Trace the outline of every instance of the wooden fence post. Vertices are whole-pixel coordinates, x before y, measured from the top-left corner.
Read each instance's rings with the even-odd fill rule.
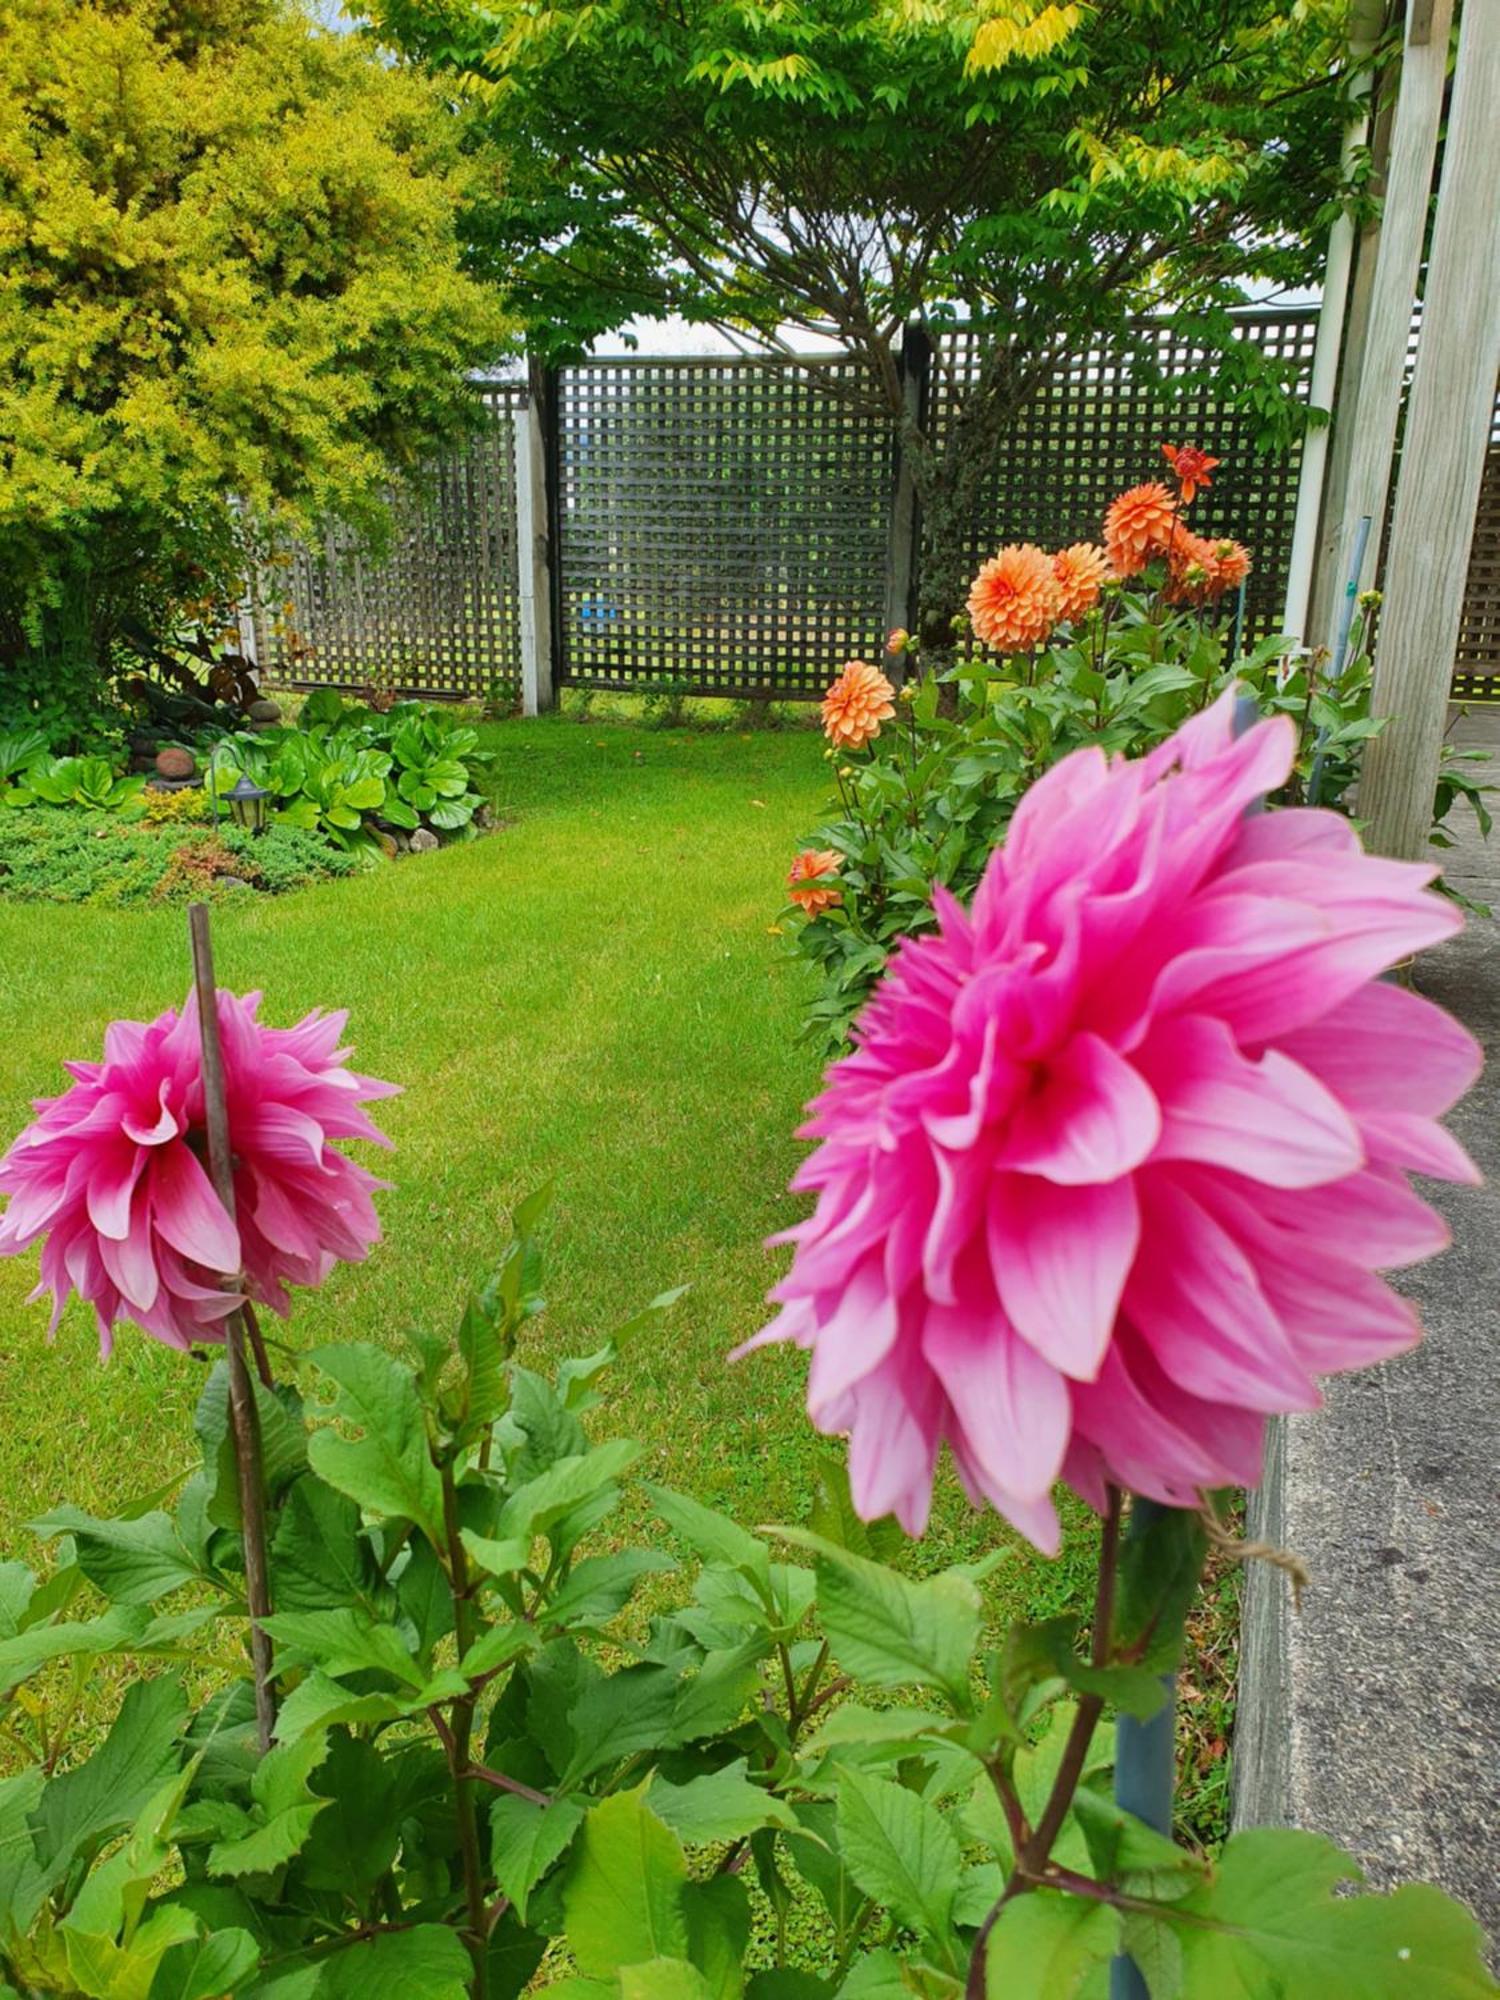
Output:
[[[533,359],[529,367],[527,396],[516,417],[515,450],[518,580],[522,667],[522,712],[531,717],[555,706],[557,629],[554,614],[553,569],[558,554],[553,544],[555,454],[549,447],[549,432],[555,428],[554,377]]]
[[[895,437],[893,488],[888,530],[884,618],[885,630],[915,627],[919,578],[921,521],[912,458],[903,434],[906,428],[920,429],[925,423],[930,380],[931,344],[924,327],[911,323],[904,328],[899,362],[903,389],[903,415]],[[887,657],[883,667],[891,679],[899,684],[907,673],[904,653]]]
[[[1405,431],[1375,667],[1373,712],[1392,718],[1367,750],[1358,808],[1370,823],[1368,844],[1379,852],[1411,858],[1425,854],[1464,598],[1467,570],[1500,370],[1500,203],[1495,200],[1493,106],[1500,98],[1500,6],[1464,6],[1416,364]]]
[[[1335,654],[1350,572],[1365,516],[1371,523],[1355,594],[1372,584],[1380,552],[1405,372],[1413,303],[1417,288],[1446,76],[1453,0],[1409,0],[1385,190],[1360,364],[1347,390],[1344,442],[1346,455],[1337,516],[1325,541],[1325,567],[1318,594],[1320,618],[1311,635]]]

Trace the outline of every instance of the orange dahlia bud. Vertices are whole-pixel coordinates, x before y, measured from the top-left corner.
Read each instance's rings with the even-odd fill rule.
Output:
[[[895,714],[893,685],[878,668],[856,659],[846,664],[839,677],[824,696],[821,707],[825,735],[832,744],[843,750],[859,749],[879,735],[881,723]]]
[[[1202,605],[1220,593],[1216,580],[1215,545],[1189,531],[1178,522],[1175,527],[1168,553],[1170,574],[1165,593],[1168,603]]]
[[[788,891],[791,900],[803,908],[809,916],[816,916],[826,909],[839,905],[842,900],[840,891],[835,887],[817,885],[838,874],[842,859],[835,850],[808,850],[798,853],[788,874]]]
[[[981,566],[970,589],[967,606],[974,633],[985,644],[1004,654],[1031,649],[1047,638],[1061,614],[1061,594],[1051,559],[1034,544],[1010,544]]]
[[[1110,504],[1105,517],[1105,539],[1108,556],[1115,575],[1124,578],[1139,574],[1155,556],[1167,550],[1177,523],[1176,504],[1170,491],[1161,482],[1150,482],[1125,491]]]
[[[889,633],[886,644],[887,654],[900,655],[907,651],[911,644],[910,633],[904,628],[895,628]]]
[[[1109,575],[1109,561],[1104,549],[1092,543],[1078,543],[1058,552],[1052,559],[1053,572],[1060,594],[1060,616],[1065,620],[1074,620],[1083,616],[1097,603],[1101,586]]]
[[[1182,504],[1190,503],[1199,489],[1207,489],[1213,484],[1209,475],[1221,462],[1218,458],[1212,457],[1196,446],[1174,446],[1164,443],[1161,448],[1164,457],[1178,479]]]
[[[1237,589],[1248,577],[1252,566],[1248,552],[1239,542],[1225,539],[1214,543],[1216,575],[1221,588],[1225,590]]]

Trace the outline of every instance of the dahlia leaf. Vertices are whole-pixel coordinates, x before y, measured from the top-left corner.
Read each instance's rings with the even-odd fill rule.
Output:
[[[545,1806],[513,1794],[499,1793],[490,1810],[491,1861],[497,1883],[524,1923],[530,1892],[567,1850],[584,1816],[584,1807],[575,1799],[562,1797]]]
[[[648,1810],[639,1790],[607,1797],[586,1816],[564,1895],[566,1940],[582,1973],[608,1978],[625,1965],[638,1965],[658,1957],[682,1958],[688,1950],[688,1931],[681,1893],[688,1876],[678,1837]]]
[[[750,1581],[769,1609],[772,1603],[769,1551],[764,1543],[727,1517],[682,1494],[648,1483],[645,1489],[655,1508],[673,1531],[707,1561],[725,1563]]]
[[[411,1519],[437,1547],[445,1543],[441,1482],[429,1454],[423,1413],[411,1377],[393,1358],[366,1342],[321,1346],[308,1358],[340,1391],[325,1415],[359,1427],[363,1435],[353,1440],[341,1436],[328,1424],[314,1431],[308,1441],[308,1459],[320,1477],[367,1509],[390,1518]]]
[[[587,1558],[575,1566],[545,1609],[545,1623],[573,1628],[603,1625],[622,1611],[643,1575],[675,1571],[676,1563],[662,1552],[638,1549]]]
[[[982,1608],[979,1593],[968,1579],[951,1572],[917,1583],[891,1569],[840,1549],[803,1530],[780,1530],[784,1538],[815,1552],[819,1609],[831,1644],[844,1669],[858,1679],[881,1687],[933,1686],[962,1711],[970,1708],[969,1666],[979,1633]]]
[[[1213,1994],[1217,2000],[1275,1992],[1284,2000],[1479,2000],[1500,1991],[1485,1968],[1483,1933],[1467,1910],[1429,1885],[1406,1885],[1387,1895],[1339,1893],[1343,1885],[1361,1879],[1354,1860],[1318,1835],[1281,1829],[1254,1829],[1237,1834],[1225,1845],[1207,1882],[1161,1911],[1181,1950],[1185,1994]]]
[[[620,1969],[619,1990],[622,2000],[712,2000],[712,1991],[701,1972],[689,1960],[678,1958],[660,1958]]]
[[[680,1785],[656,1777],[648,1793],[650,1808],[688,1845],[704,1845],[741,1839],[765,1825],[796,1826],[796,1820],[789,1807],[767,1789],[750,1781],[745,1757]]]
[[[1086,1840],[1096,1875],[1135,1895],[1168,1902],[1187,1895],[1206,1877],[1210,1865],[1203,1856],[1184,1849],[1099,1793],[1081,1786],[1073,1797],[1072,1809]]]
[[[1184,1622],[1201,1575],[1206,1549],[1205,1530],[1195,1513],[1183,1509],[1162,1507],[1138,1498],[1132,1502],[1131,1519],[1120,1550],[1114,1649],[1140,1666],[1164,1673],[1173,1670],[1181,1658]]]
[[[955,1889],[962,1870],[962,1851],[951,1825],[933,1806],[905,1786],[874,1777],[851,1767],[841,1773],[837,1789],[836,1820],[841,1857],[858,1886],[902,1923],[935,1943],[944,1956],[952,1956],[951,1926]]]
[[[60,1880],[77,1859],[92,1855],[104,1842],[122,1833],[177,1767],[180,1756],[180,1739],[187,1717],[187,1698],[177,1677],[169,1674],[133,1684],[127,1691],[114,1722],[102,1745],[82,1764],[50,1780],[30,1819],[38,1862],[52,1881]]]
[[[38,1807],[46,1780],[40,1768],[33,1767],[0,1781],[0,1943],[26,1934],[48,1891],[48,1878],[38,1863],[30,1821]]]
[[[379,1934],[324,1958],[316,1987],[318,2000],[466,2000],[473,1971],[469,1955],[456,1933],[445,1925],[428,1923],[408,1929]]]
[[[148,2000],[213,2000],[242,1986],[259,1963],[260,1949],[252,1933],[234,1926],[205,1937],[185,1939],[169,1947],[163,1955],[149,1989]]]
[[[557,1541],[557,1531],[581,1507],[618,1498],[617,1478],[640,1454],[639,1444],[616,1438],[581,1455],[565,1457],[510,1495],[497,1520],[499,1540],[547,1535]]]
[[[709,2000],[740,2000],[744,1983],[744,1963],[750,1940],[751,1918],[748,1891],[736,1874],[716,1874],[704,1880],[686,1883],[681,1892],[689,1939],[689,1959],[702,1974]]]
[[[357,1607],[341,1606],[323,1610],[286,1612],[262,1619],[261,1626],[275,1642],[278,1671],[287,1666],[314,1666],[332,1678],[367,1671],[383,1673],[413,1689],[421,1689],[425,1677],[393,1624],[377,1623]]]
[[[987,2000],[1003,2000],[1021,1992],[1040,2000],[1074,2000],[1088,1991],[1094,1978],[1116,1953],[1121,1925],[1117,1913],[1104,1905],[1044,1889],[1009,1902],[990,1935],[985,1960]],[[1227,2000],[1227,1990],[1204,1988],[1219,2000]]]
[[[838,1989],[837,2000],[910,2000],[912,1989],[904,1976],[900,1961],[889,1950],[879,1949],[856,1961],[848,1977]]]
[[[272,1601],[283,1611],[323,1609],[341,1603],[356,1603],[374,1613],[379,1581],[371,1547],[362,1532],[359,1506],[318,1478],[306,1477],[295,1482],[281,1510],[272,1549]]]
[[[311,1732],[322,1732],[339,1723],[358,1725],[393,1720],[404,1712],[406,1704],[387,1693],[357,1694],[316,1670],[307,1674],[282,1702],[276,1721],[277,1741],[290,1744]]]
[[[34,1532],[45,1538],[64,1532],[74,1536],[78,1563],[85,1576],[114,1604],[146,1606],[186,1584],[200,1580],[203,1574],[181,1541],[169,1515],[156,1510],[132,1520],[97,1519],[68,1504],[29,1524]]]
[[[363,1898],[394,1862],[399,1843],[400,1818],[396,1767],[373,1742],[340,1731],[330,1736],[328,1756],[316,1773],[315,1791],[330,1802],[315,1821],[299,1862],[299,1878],[313,1889],[336,1891]]]

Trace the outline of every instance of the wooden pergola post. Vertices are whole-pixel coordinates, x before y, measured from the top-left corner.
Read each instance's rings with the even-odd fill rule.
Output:
[[[1500,5],[1494,0],[1468,0],[1462,9],[1456,70],[1423,308],[1423,320],[1405,432],[1375,664],[1374,712],[1391,718],[1367,751],[1358,807],[1369,823],[1368,842],[1376,851],[1415,859],[1426,850],[1461,617],[1467,568],[1500,368],[1500,203],[1496,191],[1494,107],[1500,100]],[[1393,172],[1388,200],[1426,202],[1426,186],[1401,190]]]

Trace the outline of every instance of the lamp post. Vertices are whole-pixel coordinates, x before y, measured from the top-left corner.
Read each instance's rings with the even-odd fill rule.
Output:
[[[268,803],[271,793],[257,784],[243,771],[236,783],[227,795],[231,815],[236,825],[242,829],[257,834],[263,832],[268,822]]]

